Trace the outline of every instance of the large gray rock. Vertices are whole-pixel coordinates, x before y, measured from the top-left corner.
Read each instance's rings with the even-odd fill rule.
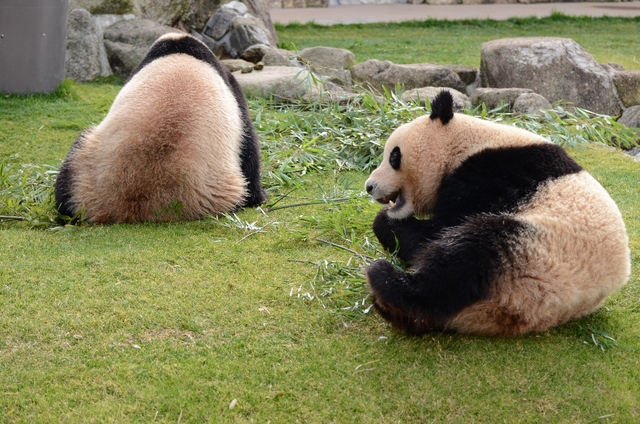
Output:
[[[458,112],[463,109],[470,106],[470,102],[468,96],[454,89],[439,87],[424,87],[406,91],[403,93],[401,99],[406,102],[411,101],[419,102],[420,106],[425,106],[427,97],[430,104],[440,92],[447,89],[452,95],[454,104],[453,105],[454,111]]]
[[[633,157],[636,161],[640,161],[640,147],[636,147],[626,152],[629,156]]]
[[[187,14],[192,0],[70,0],[70,7],[77,8],[84,8],[93,14],[126,14],[130,13],[135,14],[138,18],[149,19],[161,24],[170,26],[175,24],[179,21]]]
[[[349,69],[355,63],[355,55],[350,51],[344,49],[325,47],[313,47],[304,49],[299,52],[298,57],[303,63],[308,64],[314,73],[323,76],[328,77],[329,81],[342,85],[351,85],[351,73]]]
[[[108,28],[112,25],[118,22],[125,20],[129,20],[136,19],[136,16],[133,14],[115,15],[117,14],[99,14],[97,15],[92,15],[93,18],[96,24],[100,29],[103,35],[107,28]]]
[[[471,102],[475,107],[483,103],[484,103],[488,109],[493,109],[503,104],[508,105],[509,110],[511,110],[515,102],[522,94],[533,93],[534,90],[522,88],[503,88],[499,89],[493,88],[478,88],[473,93],[471,97]]]
[[[390,91],[394,91],[397,83],[403,84],[406,90],[417,88],[432,86],[437,87],[449,87],[461,92],[466,91],[466,86],[461,80],[458,74],[445,67],[433,64],[419,64],[401,65],[395,64],[389,61],[382,61],[375,59],[371,59],[354,66],[351,70],[351,74],[354,82],[365,86],[369,86],[375,90],[382,91],[382,86],[386,87]]]
[[[473,67],[461,65],[442,65],[445,67],[456,73],[460,78],[465,85],[466,83],[466,94],[471,95],[475,89],[479,86],[480,82],[479,74],[479,70]]]
[[[640,129],[640,105],[636,106],[633,106],[625,110],[621,117],[618,119],[618,123],[620,123],[630,128],[636,128]]]
[[[250,50],[257,51],[255,48],[259,46],[269,46],[271,43],[266,31],[259,20],[248,13],[248,10],[245,4],[239,1],[233,1],[220,7],[211,17],[205,26],[202,32],[202,39],[218,57],[225,58],[239,58],[245,51]],[[262,58],[256,57],[253,61],[258,61]]]
[[[233,75],[241,86],[245,94],[257,97],[273,97],[286,100],[298,99],[310,94],[316,94],[320,91],[318,86],[314,83],[310,73],[306,70],[290,67],[271,66],[273,67],[266,67],[261,71],[248,74],[243,74],[236,72]]]
[[[233,74],[246,95],[267,98],[273,98],[286,101],[295,99],[316,100],[322,98],[340,101],[347,101],[356,94],[346,92],[334,84],[321,82],[317,76],[313,75],[308,70],[285,66],[265,67],[261,70],[243,74],[235,71]]]
[[[200,32],[208,20],[217,9],[229,0],[70,0],[69,10],[77,8],[84,8],[93,14],[114,14],[118,15],[133,14],[139,18],[152,20],[163,25],[173,26],[180,22],[189,30],[193,29]],[[259,19],[268,33],[271,44],[276,45],[278,41],[278,37],[269,13],[268,5],[266,0],[242,0],[252,15]]]
[[[171,26],[181,21],[188,11],[190,6],[191,0],[132,0],[136,6],[135,15],[141,18],[152,20],[161,24]]]
[[[620,99],[626,108],[637,105],[640,105],[640,71],[624,71],[622,72],[615,72],[613,75],[613,79]]]
[[[292,67],[299,66],[294,52],[291,52],[286,50],[274,48],[266,48],[263,52],[262,61],[265,66],[287,66]]]
[[[276,46],[279,40],[275,27],[271,19],[268,6],[266,0],[241,0],[247,7],[250,14],[261,22],[263,28],[266,29],[270,44]]]
[[[149,20],[135,19],[133,20],[126,20],[115,23],[106,30],[104,36],[104,44],[106,49],[109,62],[114,72],[120,76],[127,77],[134,68],[139,64],[146,54],[151,45],[162,35],[173,32],[178,33],[182,33],[182,31],[173,28],[158,24]]]
[[[69,11],[78,8],[83,8],[94,14],[122,14],[133,13],[135,9],[134,1],[129,0],[69,0]]]
[[[103,34],[101,29],[89,12],[85,9],[74,9],[68,14],[67,23],[66,53],[65,60],[65,76],[76,81],[89,81],[94,79],[99,76],[109,76],[112,72],[107,57],[103,42]]]
[[[536,93],[523,93],[516,98],[512,106],[512,111],[516,114],[529,114],[536,113],[540,111],[551,109],[552,107],[551,103],[547,99],[540,95]]]
[[[255,66],[253,63],[240,59],[225,59],[221,60],[222,64],[230,71],[228,72],[234,72],[239,71],[242,73],[246,73],[253,72]]]
[[[223,4],[228,2],[225,0],[192,0],[189,9],[182,21],[185,26],[198,32],[202,32],[206,24],[210,18],[219,8]],[[270,16],[266,0],[241,0],[246,7],[250,15],[258,19],[266,33],[270,44],[274,46],[278,43],[278,36]]]
[[[482,44],[480,75],[481,73],[481,86],[500,88],[518,87],[531,89],[551,102],[564,101],[572,102],[574,106],[584,108],[599,113],[618,116],[622,110],[616,94],[610,68],[599,64],[581,47],[571,39],[539,37],[532,38],[516,38],[496,40]]]
[[[470,66],[458,65],[442,65],[445,67],[455,72],[466,85],[472,85],[476,83],[478,79],[479,75],[479,69]]]

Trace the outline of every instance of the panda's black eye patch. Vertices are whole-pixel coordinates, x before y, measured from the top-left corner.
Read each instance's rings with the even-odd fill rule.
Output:
[[[389,160],[390,165],[394,170],[398,170],[400,168],[401,162],[401,153],[400,148],[396,146],[392,151],[390,155]]]

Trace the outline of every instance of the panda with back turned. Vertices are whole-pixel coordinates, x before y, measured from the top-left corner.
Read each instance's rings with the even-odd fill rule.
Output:
[[[98,126],[84,132],[76,139],[63,163],[55,185],[55,200],[61,215],[72,217],[81,212],[84,220],[95,223],[108,223],[199,219],[261,204],[267,199],[260,181],[260,153],[258,138],[249,115],[246,99],[236,80],[205,44],[187,34],[171,33],[162,36],[154,43],[138,67],[134,69],[113,103],[106,117]]]
[[[453,112],[453,101],[450,93],[444,90],[433,100],[431,116],[423,116],[395,130],[386,144],[382,163],[364,184],[374,200],[387,205],[374,220],[374,232],[383,246],[411,266],[408,272],[400,271],[384,258],[376,261],[365,269],[375,309],[395,327],[413,335],[434,331],[446,331],[497,336],[511,336],[540,331],[595,311],[608,295],[625,284],[630,274],[630,254],[625,226],[617,206],[602,186],[559,147],[530,132]]]

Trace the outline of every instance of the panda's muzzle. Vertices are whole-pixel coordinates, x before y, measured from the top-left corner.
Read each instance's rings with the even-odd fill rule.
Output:
[[[400,209],[405,204],[405,200],[403,196],[401,190],[396,192],[392,193],[382,197],[374,199],[378,202],[382,204],[388,205],[390,210],[393,209]]]

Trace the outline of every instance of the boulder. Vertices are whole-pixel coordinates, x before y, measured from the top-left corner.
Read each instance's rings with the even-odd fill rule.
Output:
[[[625,110],[621,117],[619,118],[617,122],[622,124],[630,128],[636,128],[640,129],[640,105],[636,105],[638,106],[633,106]]]
[[[182,20],[189,10],[191,0],[132,0],[136,7],[135,12],[136,16],[140,18],[152,20],[160,24],[172,26]]]
[[[637,105],[640,105],[640,71],[623,71],[613,73],[613,79],[620,99],[625,107],[629,107]]]
[[[131,13],[135,15],[139,18],[148,19],[164,25],[174,25],[184,17],[187,13],[192,0],[70,0],[70,7],[87,9],[91,14],[126,14]]]
[[[420,105],[424,107],[426,103],[425,99],[429,98],[430,104],[436,96],[443,90],[448,90],[452,95],[454,103],[453,107],[455,112],[458,112],[465,108],[469,107],[471,103],[468,96],[454,89],[441,87],[424,87],[407,91],[402,94],[401,100],[405,102],[414,101],[419,102]]]
[[[266,48],[263,52],[262,62],[266,66],[284,66],[295,67],[299,65],[295,53],[290,51],[281,49],[273,48]]]
[[[266,29],[270,45],[276,46],[279,41],[279,39],[270,15],[266,0],[242,0],[247,7],[250,14],[258,19],[261,23],[263,28]]]
[[[243,74],[235,71],[233,74],[246,95],[267,98],[274,98],[285,101],[298,99],[315,100],[322,98],[331,98],[338,101],[347,101],[356,94],[346,92],[334,84],[322,82],[308,70],[291,67],[270,66],[258,71]]]
[[[382,61],[375,59],[371,59],[354,66],[351,70],[351,74],[354,82],[360,84],[370,87],[378,91],[383,91],[382,87],[386,87],[390,91],[395,91],[396,84],[404,84],[405,89],[410,90],[416,88],[433,86],[438,87],[449,87],[461,92],[466,91],[466,86],[461,80],[458,74],[445,67],[433,64],[422,64],[400,65],[395,64],[389,61]]]
[[[636,147],[626,152],[625,153],[630,156],[633,157],[636,161],[640,161],[640,147]]]
[[[478,88],[473,93],[471,97],[471,102],[474,107],[484,103],[488,109],[493,109],[498,107],[503,104],[508,105],[509,110],[511,110],[515,102],[521,95],[526,94],[533,93],[534,90],[522,88],[503,88],[499,89],[493,88]]]
[[[234,72],[239,71],[242,73],[248,73],[253,71],[255,66],[253,63],[240,59],[226,59],[221,61],[226,67],[230,72]]]
[[[307,7],[328,7],[329,5],[329,0],[305,0],[306,6]]]
[[[206,24],[210,18],[222,5],[226,1],[220,0],[191,0],[189,10],[181,22],[188,28],[193,29],[199,32],[203,31]],[[279,40],[273,23],[270,16],[266,0],[242,0],[249,14],[258,19],[269,40],[269,44],[275,46]]]
[[[544,37],[534,37],[532,38],[516,38],[495,40],[483,44],[481,54],[481,83],[482,87],[504,88],[515,87],[528,88],[541,95],[551,102],[565,101],[571,102],[576,106],[599,113],[611,115],[620,115],[621,107],[616,95],[610,67],[606,67],[597,63],[584,49],[571,39]]]
[[[281,8],[302,8],[306,7],[306,0],[282,0]]]
[[[92,14],[122,14],[133,13],[135,9],[134,3],[130,0],[69,0],[69,11],[78,8],[83,8],[87,10]]]
[[[135,67],[139,64],[146,54],[150,46],[161,36],[167,33],[173,32],[182,33],[182,31],[173,28],[158,24],[150,20],[138,19],[126,20],[115,23],[106,30],[104,36],[104,42],[110,64],[114,72],[120,76],[127,77]]]
[[[89,81],[94,79],[99,76],[107,76],[112,74],[111,68],[109,64],[103,42],[103,34],[101,29],[89,12],[85,9],[74,9],[68,14],[67,21],[66,53],[65,58],[65,76],[76,81]]]
[[[123,20],[131,20],[137,17],[133,14],[126,14],[122,15],[110,14],[101,14],[97,15],[92,15],[94,20],[96,24],[100,29],[103,35],[107,28],[108,28],[112,25]]]
[[[240,59],[256,64],[261,63],[267,50],[271,50],[271,47],[263,44],[254,45],[249,47],[242,52],[239,57]]]
[[[512,111],[516,114],[530,114],[539,112],[539,111],[551,109],[552,107],[551,103],[544,97],[536,93],[530,92],[532,93],[525,93],[521,94],[517,97],[513,103],[512,107]]]
[[[479,70],[473,67],[461,65],[442,65],[445,67],[456,73],[460,78],[463,83],[466,84],[466,94],[471,95],[475,89],[479,86],[480,82],[479,74]]]
[[[353,65],[355,61],[355,55],[350,51],[344,49],[325,47],[313,47],[304,49],[298,53],[299,60],[305,64],[308,64],[314,73],[323,76],[328,77],[329,81],[337,84],[350,86],[352,82],[351,79],[351,73],[349,70]]]
[[[249,14],[247,8],[243,2],[233,1],[220,7],[211,17],[205,26],[201,35],[204,41],[219,58],[239,58],[245,51],[254,49],[259,46],[269,46],[271,43],[264,28],[258,19]],[[244,58],[253,61],[260,61],[261,57],[252,56]]]
[[[319,90],[317,85],[313,81],[311,74],[307,70],[290,67],[271,66],[273,67],[265,67],[263,70],[249,74],[243,74],[236,72],[233,75],[241,86],[245,94],[253,96],[266,98],[273,97],[286,100],[298,99],[309,94],[317,94]]]

